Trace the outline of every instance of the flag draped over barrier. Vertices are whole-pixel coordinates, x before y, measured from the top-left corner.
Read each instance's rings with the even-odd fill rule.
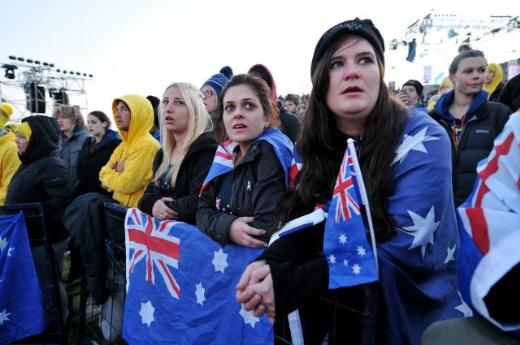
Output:
[[[233,245],[220,246],[195,226],[180,222],[157,220],[135,209],[129,209],[125,221],[126,237],[127,297],[125,305],[123,337],[131,344],[273,344],[274,336],[272,325],[265,315],[259,319],[235,301],[236,284],[245,268],[262,250]]]
[[[40,333],[45,330],[45,321],[40,287],[33,261],[23,214],[21,212],[14,215],[0,215],[0,344],[7,344],[16,340]]]

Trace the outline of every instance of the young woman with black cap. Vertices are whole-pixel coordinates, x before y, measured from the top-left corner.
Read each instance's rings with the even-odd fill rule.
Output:
[[[376,237],[380,287],[380,301],[377,305],[376,343],[417,344],[424,329],[438,319],[461,316],[454,308],[460,301],[457,294],[455,261],[446,255],[457,246],[458,241],[451,187],[451,168],[449,140],[444,130],[428,117],[414,109],[408,109],[392,96],[384,82],[384,40],[372,21],[356,19],[336,24],[323,35],[316,46],[311,66],[313,88],[301,137],[297,147],[304,161],[294,191],[289,195],[284,212],[284,222],[312,211],[316,204],[326,204],[333,196],[334,185],[349,137],[355,139],[362,172],[364,176]],[[280,319],[287,313],[300,308],[305,344],[322,344],[327,333],[330,344],[360,343],[362,323],[359,317],[342,308],[334,312],[318,298],[324,296],[342,301],[361,301],[362,292],[359,287],[329,290],[329,265],[335,262],[323,256],[324,227],[322,223],[278,239],[246,269],[237,287],[237,300],[257,316],[266,313],[272,318]],[[350,263],[340,262],[346,275],[354,276],[356,272]],[[433,169],[436,174],[427,178]]]

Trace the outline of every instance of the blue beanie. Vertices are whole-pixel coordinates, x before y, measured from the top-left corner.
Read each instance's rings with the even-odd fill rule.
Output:
[[[219,73],[212,76],[203,84],[203,86],[207,85],[211,87],[216,91],[217,97],[219,97],[222,91],[225,86],[229,81],[233,75],[233,72],[231,68],[232,67],[226,66],[221,69]]]

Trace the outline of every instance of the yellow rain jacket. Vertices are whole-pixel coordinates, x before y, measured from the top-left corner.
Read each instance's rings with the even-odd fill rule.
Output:
[[[489,100],[503,79],[503,72],[502,67],[498,64],[494,63],[490,63],[487,67],[488,70],[494,73],[494,76],[492,80],[489,84],[484,84],[483,88],[487,93],[488,91],[488,100]]]
[[[7,192],[8,187],[12,177],[17,170],[20,164],[18,153],[17,146],[15,142],[15,135],[10,131],[0,137],[0,205],[4,204]]]
[[[113,199],[122,205],[128,207],[136,207],[139,200],[143,194],[146,187],[153,177],[152,165],[157,151],[160,147],[159,143],[149,133],[152,127],[154,118],[153,109],[150,102],[146,98],[135,95],[128,95],[114,100],[112,106],[113,114],[116,114],[116,106],[119,101],[123,101],[128,107],[131,113],[129,131],[119,130],[123,142],[115,149],[106,165],[101,170],[99,176],[101,182],[105,189],[113,192]],[[124,166],[124,170],[121,172],[116,171],[115,166]]]

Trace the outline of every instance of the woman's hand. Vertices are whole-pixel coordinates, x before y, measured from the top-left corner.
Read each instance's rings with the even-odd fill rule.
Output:
[[[255,238],[252,236],[259,236],[265,234],[265,230],[259,229],[253,227],[248,224],[252,222],[254,218],[252,217],[239,217],[232,222],[229,233],[230,238],[234,243],[248,247],[257,248],[265,247],[268,245],[266,243]]]
[[[252,310],[254,315],[258,317],[266,313],[273,322],[275,319],[275,308],[274,291],[272,278],[269,265],[263,260],[261,261],[254,262],[247,267],[243,273],[239,282],[236,287],[237,291],[236,295],[236,299],[239,303],[243,303],[245,310]]]
[[[178,219],[178,213],[173,210],[166,205],[166,202],[170,202],[174,200],[173,199],[169,197],[162,197],[162,198],[156,201],[153,206],[152,211],[152,216],[159,219],[167,219],[174,220]]]

